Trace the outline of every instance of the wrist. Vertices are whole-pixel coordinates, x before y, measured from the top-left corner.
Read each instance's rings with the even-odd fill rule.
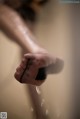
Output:
[[[39,47],[37,47],[34,53],[48,53],[46,49]]]

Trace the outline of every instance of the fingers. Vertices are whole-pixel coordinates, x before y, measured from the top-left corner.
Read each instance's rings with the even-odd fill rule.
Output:
[[[28,54],[24,55],[24,57],[20,65],[16,70],[16,71],[15,75],[14,75],[17,80],[22,83],[29,83],[34,81],[37,75],[38,71],[38,66],[36,62],[36,59],[34,54]]]
[[[46,54],[35,54],[27,53],[29,54],[25,54],[24,56],[26,59],[30,59],[35,60],[35,63],[39,69],[40,68],[47,67],[51,62],[50,61],[50,57]]]
[[[29,54],[25,54],[24,57],[27,59],[29,59],[34,62],[33,64],[37,66],[39,69],[39,67],[41,64],[41,60],[42,60],[39,55],[40,54],[33,54],[27,53]],[[43,60],[43,62],[44,62],[44,61]]]
[[[40,79],[45,79],[46,77],[46,73],[48,74],[52,74],[59,73],[63,68],[64,64],[63,60],[62,60],[58,58],[53,57],[48,54],[38,54],[40,53],[36,54],[28,53],[29,54],[25,54],[23,60],[22,60],[20,65],[19,66],[16,70],[15,77],[19,82],[24,83],[35,85],[39,85],[43,82],[45,81],[43,80]]]
[[[20,78],[23,72],[26,67],[27,59],[23,58],[19,66],[18,66],[14,75],[17,80],[20,80]]]
[[[35,63],[35,61],[31,61],[30,59],[30,63],[27,64],[29,65],[27,69],[26,67],[26,70],[23,76],[21,81],[23,82],[21,83],[30,83],[31,82],[32,83],[35,79],[38,72],[38,69]]]
[[[16,71],[14,75],[15,78],[19,81],[20,81],[20,79],[25,69],[29,59],[32,57],[29,53],[27,56],[23,58],[20,64],[16,70]]]

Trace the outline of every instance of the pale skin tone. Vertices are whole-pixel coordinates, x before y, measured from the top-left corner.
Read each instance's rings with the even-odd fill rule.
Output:
[[[35,78],[38,72],[39,68],[44,67],[46,67],[46,73],[48,74],[52,74],[60,72],[63,67],[63,61],[61,59],[57,58],[52,55],[46,50],[40,46],[38,44],[36,39],[33,35],[31,31],[30,31],[26,22],[20,17],[18,13],[17,13],[12,9],[4,5],[0,5],[0,26],[9,37],[16,42],[19,43],[22,48],[25,49],[26,53],[27,51],[30,53],[25,54],[22,60],[20,65],[17,68],[15,74],[16,79],[19,81],[20,81],[20,78],[26,66],[27,65],[28,65],[27,69],[22,79],[23,83],[28,83],[34,85],[40,85],[45,81],[43,80],[44,81],[35,80]],[[32,103],[33,101],[33,106],[35,110],[36,116],[37,119],[46,119],[49,117],[45,115],[45,109],[44,105],[41,109],[41,98],[37,93],[35,87],[35,86],[34,87],[30,85],[29,86],[29,94],[31,95]],[[28,58],[30,62],[28,64]],[[10,0],[11,2],[12,4],[12,0]],[[15,1],[17,0],[13,0],[13,2]],[[35,71],[34,69],[35,66]],[[18,4],[14,4],[16,5]],[[15,7],[17,6],[13,6]]]
[[[10,8],[4,5],[0,5],[0,26],[8,35],[10,37],[21,45],[24,49],[28,51],[30,53],[25,54],[21,62],[21,63],[16,70],[15,75],[14,75],[17,80],[20,81],[20,78],[22,74],[23,73],[25,68],[28,63],[28,59],[30,62],[30,66],[29,64],[28,69],[24,74],[22,78],[22,83],[28,83],[34,85],[40,85],[45,81],[35,80],[35,79],[37,75],[40,68],[46,67],[46,73],[49,74],[54,73],[52,74],[57,73],[61,71],[63,67],[63,62],[62,60],[58,58],[53,56],[46,51],[48,50],[46,50],[40,46],[39,46],[37,42],[36,44],[36,39],[33,35],[29,29],[27,25],[24,21],[19,15],[19,14],[14,11]],[[35,66],[35,71],[34,69]]]

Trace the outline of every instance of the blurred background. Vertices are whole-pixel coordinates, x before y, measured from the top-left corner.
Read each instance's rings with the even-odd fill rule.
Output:
[[[39,103],[41,109],[45,108],[43,112],[45,116],[45,118],[37,118],[36,115],[33,103],[32,101],[33,101],[32,97],[30,96],[30,92],[29,88],[27,84],[23,85],[16,81],[14,77],[14,73],[16,68],[19,64],[21,60],[22,56],[22,49],[19,45],[12,41],[0,30],[0,112],[7,112],[8,116],[8,119],[72,119],[70,118],[79,119],[79,108],[80,110],[79,103],[80,98],[79,95],[79,64],[80,66],[79,59],[79,48],[80,48],[79,44],[80,40],[79,41],[80,35],[80,21],[80,12],[79,14],[80,9],[80,5],[78,4],[65,4],[58,1],[52,0],[51,2],[47,4],[43,10],[41,11],[40,15],[36,24],[35,23],[34,33],[38,40],[39,44],[43,46],[45,48],[51,53],[55,56],[61,57],[64,61],[65,63],[64,68],[62,72],[56,75],[52,75],[48,76],[48,77],[44,84],[39,87],[36,87],[37,94],[40,98],[40,105]]]

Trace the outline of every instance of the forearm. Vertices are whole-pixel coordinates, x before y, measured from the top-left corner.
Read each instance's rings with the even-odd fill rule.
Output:
[[[34,42],[35,40],[35,38],[30,31],[27,26],[23,19],[19,16],[19,14],[14,11],[10,8],[6,6],[2,5],[0,5],[0,27],[11,37],[16,41],[22,46],[24,46],[22,47],[32,53],[41,52],[41,51],[45,52],[45,50],[38,45],[38,44]]]

